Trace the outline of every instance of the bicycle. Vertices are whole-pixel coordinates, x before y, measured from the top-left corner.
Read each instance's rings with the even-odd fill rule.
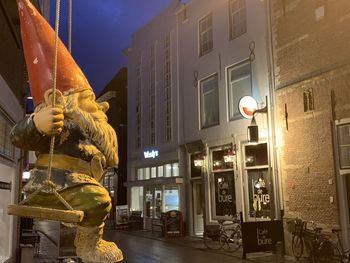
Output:
[[[341,230],[339,229],[332,229],[332,233],[336,235],[337,240],[335,244],[334,245],[334,257],[337,261],[335,262],[348,262],[348,261],[350,258],[350,249],[346,250],[344,250],[340,235]]]
[[[306,226],[306,222],[305,222],[300,219],[297,218],[292,221],[289,222],[294,224],[292,232],[292,250],[294,257],[298,260],[300,259],[303,254],[304,250],[303,232]]]
[[[322,228],[317,227],[312,221],[312,229],[305,228],[304,235],[303,233],[305,244],[309,250],[308,260],[313,263],[325,263],[338,262],[334,255],[334,247],[328,236],[321,234]]]
[[[207,225],[203,234],[203,238],[205,246],[209,249],[216,250],[223,248],[226,251],[233,252],[238,250],[242,245],[242,239],[241,226],[240,221],[238,216],[234,216],[231,223],[225,224],[226,220],[218,220],[219,225]]]

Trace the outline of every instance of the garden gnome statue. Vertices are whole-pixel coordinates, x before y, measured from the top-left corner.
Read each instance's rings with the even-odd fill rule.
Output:
[[[112,263],[121,261],[123,257],[121,250],[112,242],[103,241],[102,237],[104,222],[111,208],[111,202],[108,192],[98,183],[103,177],[107,167],[113,167],[118,164],[117,139],[114,129],[108,124],[105,113],[109,106],[107,102],[97,103],[93,91],[84,75],[61,41],[58,41],[57,52],[57,79],[56,105],[52,107],[53,93],[53,82],[54,76],[53,69],[55,32],[28,0],[17,0],[21,25],[21,31],[25,58],[27,66],[32,96],[35,104],[34,113],[18,123],[11,132],[11,137],[13,144],[25,150],[36,151],[37,157],[35,167],[31,172],[31,177],[23,190],[30,194],[42,187],[43,183],[47,178],[50,143],[51,136],[55,135],[55,142],[51,165],[51,180],[56,186],[56,190],[73,208],[84,212],[84,218],[78,225],[74,242],[77,256],[85,262],[95,262]],[[29,200],[29,205],[60,209],[64,209],[64,205],[49,191],[41,191]]]

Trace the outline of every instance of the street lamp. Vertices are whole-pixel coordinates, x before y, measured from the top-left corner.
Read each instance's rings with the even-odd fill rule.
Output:
[[[267,101],[266,99],[266,106],[260,109],[258,109],[253,112],[253,116],[251,122],[251,123],[248,127],[248,132],[247,130],[248,138],[248,142],[253,143],[258,143],[259,141],[259,129],[255,119],[255,114],[262,113],[266,113],[268,112],[268,108]]]

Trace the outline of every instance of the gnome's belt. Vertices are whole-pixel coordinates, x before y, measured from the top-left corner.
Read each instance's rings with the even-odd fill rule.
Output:
[[[68,170],[72,172],[79,173],[87,174],[88,175],[92,175],[90,163],[78,158],[77,158],[62,154],[55,154],[52,156],[52,160],[51,167],[57,169]],[[49,163],[49,154],[40,154],[36,162],[36,166],[44,167],[48,167]]]

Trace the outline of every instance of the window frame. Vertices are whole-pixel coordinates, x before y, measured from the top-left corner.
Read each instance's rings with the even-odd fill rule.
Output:
[[[228,2],[229,28],[229,39],[230,41],[235,39],[244,34],[247,32],[247,9],[246,0],[229,0]],[[233,17],[238,14],[239,18],[239,26],[240,30],[239,32],[235,34],[234,29],[237,26]],[[238,9],[232,10],[231,9],[234,2],[240,2],[244,3],[244,7],[239,7]],[[241,31],[241,25],[244,21],[244,30]],[[245,20],[242,20],[241,15],[242,17],[242,12],[244,12]]]
[[[251,96],[253,95],[253,80],[251,62],[248,58],[244,60],[239,62],[231,65],[226,68],[226,75],[227,97],[227,111],[228,121],[232,121],[244,118],[243,117],[240,113],[238,109],[238,103],[239,101],[244,95],[237,98],[236,110],[238,111],[234,112],[233,110],[231,114],[231,107],[234,108],[233,101],[231,100],[232,94],[231,96],[232,91],[231,84],[233,83],[237,83],[242,80],[247,78],[248,76],[250,79],[250,87],[248,92],[246,92],[246,95]],[[235,69],[238,69],[247,65],[249,64],[249,71],[250,71],[248,75],[241,76],[233,81],[231,81],[231,77],[232,73]]]
[[[209,53],[213,50],[213,13],[209,13],[198,21],[198,54],[200,57],[205,55]],[[206,20],[210,18],[211,23],[204,30],[200,30],[202,29],[202,23],[208,22]],[[203,45],[207,44],[209,46],[204,49]],[[205,35],[208,39],[204,42],[204,37]]]
[[[215,126],[220,125],[220,109],[219,104],[220,100],[219,95],[219,77],[217,72],[216,72],[200,80],[199,81],[199,86],[198,84],[199,90],[199,121],[200,129],[203,129]],[[204,113],[204,107],[203,103],[204,99],[203,88],[203,83],[204,83],[213,79],[214,78],[216,78],[216,83],[217,83],[216,87],[216,91],[217,111],[217,121],[204,125],[205,124],[203,119]]]
[[[11,131],[15,125],[15,123],[1,107],[0,108],[0,117],[4,123],[3,135],[0,138],[2,141],[0,144],[0,157],[1,157],[7,160],[14,162],[15,158],[15,151],[16,153],[15,146],[12,144],[10,136]],[[0,130],[1,133],[3,131],[1,130]]]

